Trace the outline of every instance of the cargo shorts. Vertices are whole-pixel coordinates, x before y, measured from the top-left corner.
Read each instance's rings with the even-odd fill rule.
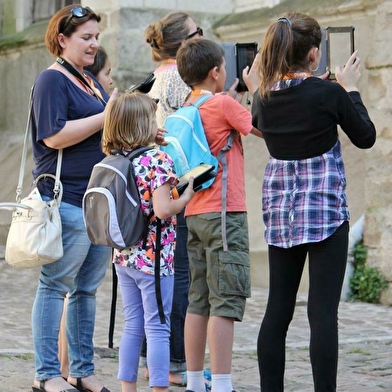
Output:
[[[206,316],[217,316],[231,318],[237,321],[242,321],[247,297],[250,297],[251,285],[248,228],[246,212],[229,212],[226,217],[226,223],[228,251],[223,251],[223,246],[220,213],[207,213],[186,217],[188,229],[188,248],[190,283],[188,296],[189,300],[188,313]]]

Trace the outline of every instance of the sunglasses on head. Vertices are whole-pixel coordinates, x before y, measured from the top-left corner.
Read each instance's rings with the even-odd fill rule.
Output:
[[[73,17],[80,18],[84,17],[85,16],[89,13],[93,13],[93,11],[88,7],[75,7],[71,9],[70,14],[66,20],[63,26],[62,31],[64,31],[69,23]]]
[[[196,35],[203,36],[203,29],[199,27],[197,27],[196,31],[188,35],[187,35],[185,39],[187,40],[195,36]]]

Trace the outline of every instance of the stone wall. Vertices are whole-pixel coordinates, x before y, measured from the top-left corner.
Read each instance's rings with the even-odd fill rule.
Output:
[[[366,201],[365,243],[369,248],[367,264],[377,268],[385,275],[389,282],[389,289],[384,291],[382,297],[382,303],[392,304],[392,206],[392,190],[391,171],[392,149],[392,54],[390,49],[392,42],[392,1],[386,1],[378,7],[372,34],[372,40],[373,44],[366,59],[366,67],[369,73],[368,84],[368,98],[373,115],[372,116],[378,132],[377,141],[367,162],[365,195]]]

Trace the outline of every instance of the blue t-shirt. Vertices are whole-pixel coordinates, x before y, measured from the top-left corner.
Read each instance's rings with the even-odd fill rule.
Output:
[[[40,73],[36,80],[33,95],[32,126],[32,141],[35,166],[33,170],[33,177],[36,178],[39,174],[46,173],[55,174],[57,162],[58,150],[47,147],[43,140],[59,132],[65,125],[66,121],[84,118],[100,113],[104,110],[104,105],[95,97],[82,90],[61,72],[48,69]],[[93,166],[105,157],[101,149],[101,131],[96,133],[79,143],[64,149],[60,179],[63,186],[63,201],[79,207],[82,205],[82,198],[86,189]],[[42,195],[53,197],[53,179],[39,181],[38,188]],[[108,96],[93,76],[90,74],[103,96],[107,102]]]

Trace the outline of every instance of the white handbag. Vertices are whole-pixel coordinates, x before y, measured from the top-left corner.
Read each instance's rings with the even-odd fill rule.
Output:
[[[33,189],[27,197],[21,200],[22,189],[27,150],[27,142],[31,127],[31,95],[30,98],[30,107],[27,122],[18,183],[16,191],[16,202],[12,203],[0,203],[0,208],[3,209],[13,210],[12,219],[7,238],[5,257],[6,262],[12,266],[19,269],[36,267],[53,262],[63,257],[62,229],[61,220],[59,209],[62,197],[62,185],[60,181],[60,175],[62,159],[62,148],[58,152],[58,159],[56,171],[56,175],[48,174],[41,174],[33,181]],[[39,181],[49,177],[54,178],[55,182],[53,191],[54,195],[53,199],[49,201],[43,201],[36,186]]]

